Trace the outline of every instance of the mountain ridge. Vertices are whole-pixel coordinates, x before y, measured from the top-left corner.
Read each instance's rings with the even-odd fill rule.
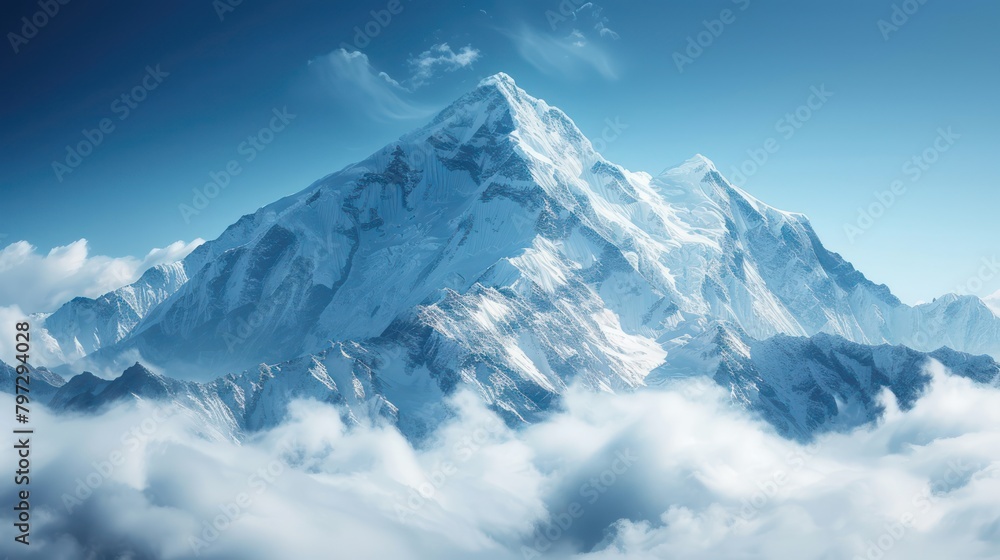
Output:
[[[111,336],[79,363],[120,370],[138,360],[187,379],[207,382],[220,374],[251,371],[260,364],[299,364],[324,386],[341,372],[338,395],[364,409],[375,397],[415,434],[440,417],[439,399],[460,385],[472,388],[511,422],[528,422],[542,414],[570,383],[581,382],[598,391],[629,391],[646,385],[648,375],[682,358],[691,343],[703,344],[718,323],[730,324],[743,335],[729,338],[736,347],[782,335],[808,339],[824,332],[866,346],[905,344],[928,353],[942,347],[1000,357],[1000,319],[976,298],[945,297],[918,307],[904,306],[887,287],[870,281],[841,256],[826,249],[804,215],[775,209],[728,182],[709,159],[699,155],[658,175],[630,171],[603,158],[565,113],[519,88],[508,75],[502,74],[486,79],[423,126],[364,159],[242,218],[177,264],[177,289],[156,291],[123,337]],[[232,377],[229,397],[238,409],[236,394],[254,394],[257,381]],[[53,338],[68,341],[75,328],[70,320]],[[261,419],[280,415],[279,407],[262,414]]]
[[[851,430],[877,421],[884,411],[880,392],[888,390],[903,411],[912,407],[932,380],[925,367],[935,361],[953,373],[983,384],[1000,384],[1000,365],[988,356],[974,356],[943,348],[927,354],[899,345],[864,346],[833,335],[819,334],[808,338],[779,335],[763,341],[753,340],[734,326],[718,322],[702,334],[706,343],[684,347],[675,363],[657,367],[646,380],[651,387],[669,387],[672,381],[703,375],[730,392],[732,402],[770,424],[782,436],[806,442],[825,432]],[[443,399],[448,392],[440,389],[417,406],[396,396],[406,394],[378,379],[380,350],[339,343],[318,353],[280,364],[266,365],[203,383],[180,381],[154,373],[137,362],[111,381],[85,371],[66,382],[42,369],[32,386],[39,402],[60,413],[100,413],[114,406],[151,402],[190,415],[202,436],[216,440],[241,441],[255,433],[276,427],[285,419],[292,401],[302,398],[338,406],[346,425],[392,424],[416,442],[453,414]],[[533,415],[500,406],[496,409],[512,428],[543,419],[551,408],[537,409]],[[4,373],[13,369],[0,361],[0,390],[13,394],[13,378]]]

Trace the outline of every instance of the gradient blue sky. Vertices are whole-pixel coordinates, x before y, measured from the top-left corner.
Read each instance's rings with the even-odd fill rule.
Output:
[[[995,259],[1000,231],[995,156],[1000,150],[1000,114],[997,110],[1000,4],[986,0],[929,0],[886,40],[877,22],[891,18],[896,0],[825,2],[742,0],[640,2],[624,0],[581,9],[574,19],[551,16],[580,1],[490,1],[440,2],[400,0],[402,9],[363,50],[369,65],[331,64],[330,53],[354,41],[354,26],[365,26],[389,1],[336,2],[244,0],[220,20],[212,1],[156,3],[70,2],[15,53],[8,38],[0,50],[3,80],[0,183],[3,199],[2,244],[24,239],[44,251],[86,237],[93,253],[115,256],[139,255],[177,240],[214,237],[237,218],[371,153],[411,129],[491,73],[507,71],[530,93],[564,109],[591,138],[600,136],[611,118],[628,126],[603,152],[613,162],[654,173],[701,152],[732,179],[748,153],[774,137],[779,148],[757,172],[738,183],[768,204],[808,215],[825,243],[910,303],[966,287],[987,260]],[[284,107],[297,116],[203,212],[185,221],[177,208],[238,154],[240,142],[270,121],[272,109]],[[58,181],[51,165],[107,116],[116,128],[74,171]],[[908,189],[864,234],[851,241],[843,229],[898,178]],[[111,102],[140,83],[148,66],[158,66],[170,75],[121,121]],[[438,64],[426,79],[415,75],[414,59],[444,42],[457,54],[468,45],[479,54],[471,64]],[[903,164],[933,145],[939,128],[950,128],[961,137],[915,183]],[[789,138],[775,125],[810,99],[811,88],[823,86],[834,95]],[[717,37],[679,72],[674,56],[727,9],[733,12]],[[39,11],[37,3],[16,1],[2,7],[3,32],[20,32],[23,18]],[[990,271],[984,282],[970,284],[978,296],[1000,289],[1000,276]],[[384,72],[402,85],[398,87],[360,71]]]

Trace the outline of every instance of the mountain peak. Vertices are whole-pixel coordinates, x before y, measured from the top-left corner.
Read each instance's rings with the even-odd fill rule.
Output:
[[[138,379],[153,378],[157,377],[155,374],[138,362],[135,363],[135,364],[127,369],[122,373],[121,378],[128,379]]]
[[[661,172],[661,176],[671,174],[681,173],[688,175],[699,174],[699,177],[714,171],[719,172],[713,161],[699,153],[697,153],[681,163],[674,165],[668,167]]]
[[[501,72],[482,80],[477,88],[467,93],[443,110],[426,126],[402,138],[403,143],[419,144],[430,143],[437,153],[447,153],[446,159],[459,155],[467,156],[465,160],[451,165],[479,166],[471,160],[484,157],[487,144],[497,148],[507,146],[493,152],[493,156],[508,158],[507,148],[514,148],[520,153],[550,165],[554,162],[566,163],[568,159],[580,160],[588,169],[599,158],[590,142],[564,112],[518,87],[509,75]]]
[[[689,158],[683,163],[686,165],[707,165],[715,168],[715,163],[711,160],[701,154],[695,154]]]
[[[709,168],[713,170],[717,169],[713,161],[702,154],[698,153],[685,161],[683,165],[702,166]]]
[[[510,76],[502,72],[481,80],[477,87],[462,96],[440,112],[428,125],[403,137],[404,141],[427,136],[428,133],[439,132],[443,129],[468,128],[480,126],[484,121],[509,120],[519,113],[524,113],[535,101],[532,97],[518,87]]]
[[[484,92],[498,92],[505,102],[514,110],[528,102],[532,104],[537,101],[524,90],[519,87],[511,76],[505,73],[501,72],[481,80],[477,87],[471,94],[476,97]]]
[[[509,75],[503,72],[499,72],[482,80],[478,87],[506,87],[517,88],[516,84],[513,78]]]
[[[540,111],[544,112],[551,107],[535,98],[518,86],[512,77],[505,73],[501,72],[481,80],[476,88],[455,102],[451,107],[462,106],[478,106],[492,113],[509,113],[514,117],[518,116],[530,119]]]

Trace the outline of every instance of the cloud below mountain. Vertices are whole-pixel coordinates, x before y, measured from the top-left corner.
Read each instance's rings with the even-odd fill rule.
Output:
[[[346,428],[335,408],[313,402],[295,402],[287,422],[240,445],[191,436],[196,426],[185,416],[148,408],[123,408],[68,423],[36,410],[36,437],[55,452],[39,452],[33,465],[34,544],[27,558],[77,558],[88,552],[174,558],[241,558],[310,557],[334,543],[344,557],[441,558],[782,558],[864,558],[876,553],[903,558],[932,557],[989,558],[1000,540],[1000,390],[948,375],[939,367],[932,367],[933,384],[912,410],[900,411],[886,394],[887,413],[880,425],[846,434],[829,434],[808,447],[783,439],[763,423],[730,406],[727,393],[710,383],[690,380],[667,389],[619,396],[570,390],[559,413],[522,431],[510,431],[470,393],[460,392],[449,401],[456,415],[416,448],[391,427]],[[4,540],[3,553],[13,552],[10,538]],[[11,405],[11,396],[1,396],[0,406]]]

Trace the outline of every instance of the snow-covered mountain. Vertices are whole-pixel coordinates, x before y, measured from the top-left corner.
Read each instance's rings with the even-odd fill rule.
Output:
[[[826,333],[862,345],[904,344],[922,352],[945,346],[964,352],[1000,356],[1000,319],[977,298],[948,296],[918,307],[907,306],[823,245],[804,216],[773,209],[728,182],[708,159],[698,156],[657,176],[627,170],[603,158],[563,112],[527,94],[503,73],[487,79],[428,123],[364,160],[243,218],[178,264],[97,300],[75,300],[46,319],[45,326],[67,360],[86,354],[89,361],[123,368],[137,358],[185,379],[209,380],[224,372],[251,371],[216,381],[229,388],[218,397],[250,428],[263,426],[282,413],[282,399],[263,396],[335,391],[337,402],[394,416],[414,434],[439,415],[440,397],[460,384],[474,388],[513,422],[529,421],[552,402],[570,382],[579,380],[597,390],[627,390],[646,385],[648,375],[683,363],[715,340],[720,322],[739,334],[734,345],[775,344]],[[912,366],[915,352],[844,346],[843,354],[874,353]],[[814,427],[814,414],[784,418],[788,426]],[[737,385],[765,371],[743,364]],[[792,392],[775,397],[799,399],[797,386],[771,386]],[[818,337],[800,344],[831,346],[832,337]],[[915,374],[893,370],[887,362],[886,379]]]
[[[892,393],[901,409],[910,409],[931,380],[925,367],[932,358],[954,373],[985,384],[1000,382],[1000,366],[989,356],[973,356],[945,348],[929,353],[922,353],[901,345],[866,346],[848,341],[838,336],[822,334],[807,338],[778,335],[761,341],[753,339],[736,327],[720,323],[700,335],[700,340],[679,349],[673,359],[653,372],[646,380],[651,385],[664,385],[673,380],[699,374],[707,376],[729,391],[737,404],[757,412],[786,436],[805,439],[820,431],[852,428],[876,420],[884,411],[877,397],[886,389]]]
[[[52,397],[66,382],[61,376],[43,367],[38,367],[31,370],[29,381],[20,383],[22,387],[27,387],[30,392],[29,396],[32,402],[39,402],[47,405]],[[0,390],[12,394],[17,394],[16,389],[17,372],[15,367],[0,361]]]
[[[997,315],[1000,316],[1000,291],[988,296],[984,299],[984,303]]]
[[[49,360],[65,363],[81,359],[105,346],[117,343],[127,337],[138,323],[152,309],[178,290],[188,280],[183,262],[155,266],[146,271],[135,283],[110,292],[96,299],[81,297],[75,298],[50,315],[35,317],[43,320],[40,332],[45,354]]]

